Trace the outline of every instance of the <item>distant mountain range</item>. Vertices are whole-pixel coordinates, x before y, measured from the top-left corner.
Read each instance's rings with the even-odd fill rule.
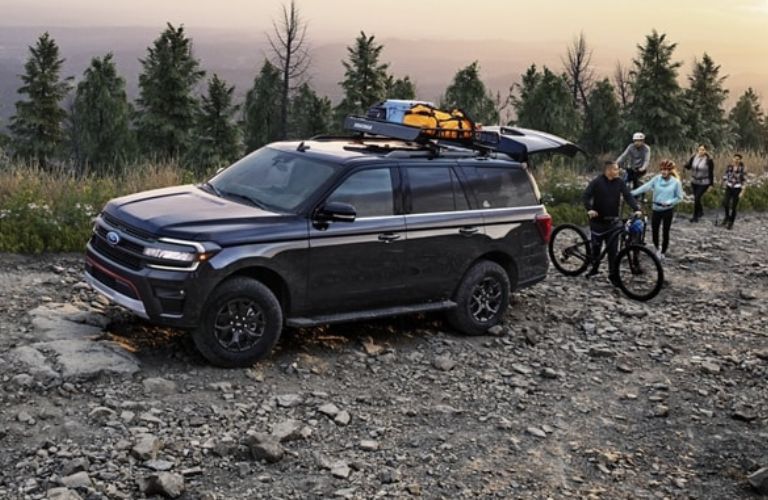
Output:
[[[529,44],[499,41],[424,40],[380,39],[384,47],[380,61],[390,63],[389,71],[397,77],[408,75],[417,85],[418,98],[437,101],[456,72],[476,60],[480,60],[481,76],[491,91],[506,94],[510,86],[519,80],[521,74],[531,63],[559,70],[566,47],[559,43],[543,43]],[[120,74],[126,79],[129,98],[137,96],[138,76],[141,69],[139,59],[145,57],[147,48],[164,28],[111,28],[47,28],[56,41],[65,60],[62,76],[73,76],[77,82],[93,57],[113,52]],[[263,63],[267,47],[264,33],[213,29],[188,28],[187,33],[193,40],[193,49],[208,75],[215,73],[234,86],[239,100],[243,98]],[[28,49],[46,29],[37,27],[0,27],[0,128],[7,126],[7,118],[14,114],[23,66],[29,54]],[[343,78],[342,60],[347,56],[346,47],[354,41],[324,42],[313,40],[312,55],[311,84],[319,94],[326,95],[337,103],[343,92],[338,84]],[[628,65],[633,53],[619,54],[609,48],[595,48],[595,69],[599,75],[611,75],[617,59]],[[748,86],[768,90],[768,76],[762,75],[731,75],[727,83],[737,97]]]

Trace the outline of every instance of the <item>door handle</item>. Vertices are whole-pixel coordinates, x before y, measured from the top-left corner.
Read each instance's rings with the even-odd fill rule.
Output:
[[[473,226],[467,226],[459,229],[459,233],[466,236],[470,236],[475,234],[478,233],[479,229],[477,227]]]
[[[389,243],[398,239],[402,236],[401,235],[396,233],[382,233],[378,235],[378,240],[382,241],[385,243]]]

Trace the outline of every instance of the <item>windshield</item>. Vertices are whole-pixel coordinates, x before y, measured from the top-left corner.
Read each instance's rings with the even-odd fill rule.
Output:
[[[235,163],[206,183],[217,195],[235,201],[279,212],[292,212],[306,200],[312,193],[332,176],[335,170],[333,165],[315,160],[300,154],[294,154],[265,147],[256,151]]]

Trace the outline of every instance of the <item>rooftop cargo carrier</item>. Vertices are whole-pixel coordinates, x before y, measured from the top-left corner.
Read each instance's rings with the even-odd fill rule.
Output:
[[[477,127],[469,138],[455,138],[455,129],[426,128],[410,126],[404,124],[358,116],[348,116],[344,123],[344,129],[358,134],[380,136],[416,143],[439,145],[443,143],[488,152],[504,153],[514,160],[522,162],[528,161],[529,154],[556,153],[572,157],[579,152],[584,152],[578,145],[554,135],[530,129],[501,126]]]

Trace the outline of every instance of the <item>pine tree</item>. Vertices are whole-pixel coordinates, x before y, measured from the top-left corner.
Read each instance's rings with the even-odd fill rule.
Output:
[[[609,80],[605,78],[595,84],[587,98],[587,106],[585,114],[584,127],[580,144],[589,152],[596,155],[617,149],[622,146],[621,135],[621,116],[620,105],[616,97],[615,90]]]
[[[411,100],[416,99],[416,91],[415,84],[410,79],[408,75],[401,79],[395,79],[394,75],[389,75],[386,80],[385,89],[386,87],[385,96],[388,99],[398,99]]]
[[[681,89],[677,81],[678,69],[682,63],[672,61],[672,56],[677,44],[667,42],[666,35],[653,30],[651,34],[646,36],[645,46],[638,45],[638,58],[633,60],[633,67],[631,71],[633,100],[630,106],[628,119],[629,133],[639,130],[644,132],[649,141],[660,145],[675,146],[686,136],[687,127],[684,121],[684,110]]]
[[[25,74],[21,75],[23,85],[18,90],[18,94],[27,94],[27,100],[16,101],[16,115],[12,117],[10,127],[12,135],[12,146],[16,156],[29,161],[37,161],[43,168],[58,154],[64,139],[63,122],[67,113],[59,105],[70,90],[69,78],[60,80],[60,72],[64,59],[59,59],[59,47],[47,32],[39,37],[34,47],[29,47],[30,56],[25,65]]]
[[[455,74],[452,82],[447,88],[444,96],[441,100],[441,108],[459,108],[465,111],[475,122],[489,125],[499,123],[499,116],[493,96],[488,91],[480,78],[478,61],[475,61],[466,67],[460,70]]]
[[[517,115],[516,125],[535,129],[569,138],[576,138],[579,133],[581,120],[565,75],[556,75],[545,66],[541,72],[537,71],[536,66],[531,65],[521,79],[521,83],[514,86],[519,94],[512,99]]]
[[[342,123],[344,118],[350,114],[364,114],[370,106],[383,99],[386,94],[387,71],[388,65],[379,63],[379,58],[384,45],[375,44],[375,36],[368,36],[362,31],[356,39],[353,47],[347,47],[349,61],[341,61],[345,69],[345,79],[340,83],[344,91],[344,97],[336,109],[337,123]]]
[[[768,127],[766,127],[766,119],[761,108],[759,97],[752,88],[748,88],[740,98],[730,112],[729,117],[731,129],[735,136],[735,145],[739,150],[764,151],[768,148]]]
[[[292,138],[301,139],[305,139],[316,135],[329,133],[333,129],[332,116],[332,105],[330,100],[326,97],[319,97],[308,83],[304,83],[298,90],[292,100],[291,107],[291,122]]]
[[[195,87],[206,72],[199,69],[199,63],[192,52],[192,40],[185,35],[183,26],[176,28],[169,23],[167,27],[148,49],[147,57],[141,60],[142,72],[139,77],[139,90],[137,123],[140,143],[146,153],[162,159],[178,158],[184,155],[190,146],[191,134],[199,107],[199,103],[194,95]]]
[[[697,143],[705,143],[716,147],[728,142],[727,126],[723,104],[728,94],[728,90],[724,89],[723,84],[727,77],[719,75],[720,66],[715,64],[709,55],[705,53],[701,61],[695,60],[692,74],[688,78],[690,86],[685,93],[685,99],[687,106],[687,121],[690,127],[689,137]]]
[[[254,85],[247,93],[244,110],[243,132],[246,152],[255,150],[269,143],[280,139],[280,121],[281,117],[280,98],[282,85],[280,71],[266,59],[260,72],[254,80]]]
[[[215,74],[208,82],[207,95],[202,96],[201,109],[196,121],[193,142],[185,163],[195,165],[195,170],[202,172],[208,167],[217,167],[227,165],[237,159],[240,155],[240,132],[234,115],[239,111],[239,106],[233,104],[234,86],[229,86]]]
[[[71,114],[71,139],[74,145],[75,159],[79,165],[92,165],[97,171],[121,164],[130,152],[131,136],[129,128],[130,108],[126,95],[124,79],[118,75],[112,54],[108,54],[101,58],[93,58],[89,67],[85,70],[83,80],[78,84]]]

